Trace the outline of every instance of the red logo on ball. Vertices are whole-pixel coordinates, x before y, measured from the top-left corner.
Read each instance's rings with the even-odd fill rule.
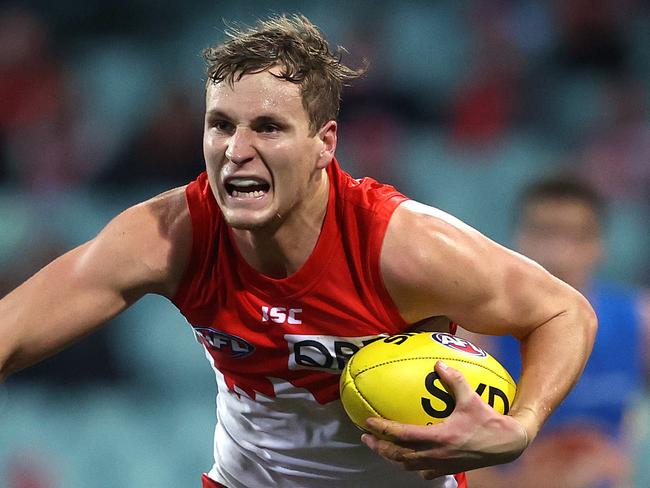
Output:
[[[486,357],[487,353],[477,346],[465,339],[446,333],[439,332],[432,334],[432,339],[445,346],[458,351],[477,357]]]

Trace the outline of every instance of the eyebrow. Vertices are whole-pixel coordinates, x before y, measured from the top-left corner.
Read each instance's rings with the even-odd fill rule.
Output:
[[[289,123],[285,119],[279,116],[273,115],[260,115],[260,116],[253,118],[253,125],[261,125],[270,123],[274,123],[282,125],[286,125]]]

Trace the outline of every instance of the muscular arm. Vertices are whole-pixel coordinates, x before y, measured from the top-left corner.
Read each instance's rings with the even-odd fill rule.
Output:
[[[446,315],[471,332],[491,335],[510,334],[522,341],[523,363],[517,398],[510,413],[524,423],[530,439],[534,437],[543,422],[577,380],[591,351],[596,329],[596,316],[585,298],[568,285],[554,277],[534,262],[491,241],[475,230],[442,212],[414,202],[408,202],[398,208],[389,227],[382,254],[382,268],[386,285],[404,317],[410,322],[431,315]]]
[[[191,228],[183,189],[179,188],[126,210],[107,225],[97,237],[56,259],[0,301],[0,380],[59,351],[96,329],[147,293],[157,293],[170,296],[176,288],[188,257],[191,244]]]
[[[447,432],[442,438],[433,434],[450,428],[451,421],[444,427],[421,428],[416,436],[431,433],[437,447],[434,451],[404,455],[405,451],[398,451],[397,461],[410,459],[407,469],[428,469],[427,459],[457,456],[457,462],[435,467],[437,475],[512,460],[524,449],[523,428],[529,441],[533,439],[552,410],[557,406],[577,380],[591,351],[597,326],[595,315],[587,301],[574,289],[552,276],[534,262],[493,242],[475,230],[441,211],[413,202],[406,202],[397,209],[389,225],[382,250],[381,265],[385,284],[405,320],[412,323],[429,316],[447,316],[471,332],[482,334],[511,334],[521,340],[523,365],[517,396],[508,416],[502,416],[484,408],[452,372],[436,367],[442,379],[453,382],[467,402],[469,413],[464,428],[473,429],[475,438],[463,437],[464,447],[455,446],[455,451],[444,450],[446,442],[458,438],[457,433]],[[373,441],[370,446],[384,455],[395,452]],[[479,418],[484,425],[476,425]]]

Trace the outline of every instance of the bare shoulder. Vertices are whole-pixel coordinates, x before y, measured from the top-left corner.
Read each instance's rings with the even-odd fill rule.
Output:
[[[145,220],[151,220],[151,223],[155,223],[158,230],[158,235],[170,237],[180,237],[185,235],[189,230],[191,234],[191,221],[185,193],[186,186],[169,190],[137,205],[130,209],[134,215],[142,214],[139,217]]]
[[[420,244],[422,240],[431,243],[431,239],[443,248],[449,246],[456,246],[461,242],[468,244],[475,241],[478,245],[484,236],[476,230],[459,219],[439,209],[411,200],[406,200],[396,209],[389,224],[386,240],[390,243],[402,245],[409,242]]]
[[[443,211],[414,201],[407,201],[397,208],[389,224],[382,249],[381,268],[386,287],[405,320],[412,322],[433,315],[445,315],[457,321],[461,318],[468,319],[461,307],[467,310],[478,304],[485,304],[498,295],[503,288],[534,275],[543,281],[547,275],[538,265],[518,254],[494,242],[475,229]]]
[[[127,209],[113,219],[91,243],[91,248],[95,247],[99,256],[113,255],[116,263],[127,269],[128,280],[140,284],[147,288],[146,292],[154,292],[169,296],[174,293],[189,259],[192,243],[192,232],[190,215],[185,196],[185,187],[179,187],[163,193]]]
[[[452,257],[458,258],[469,257],[475,252],[489,245],[488,240],[475,229],[444,211],[413,201],[406,201],[397,208],[392,217],[386,233],[382,250],[382,269],[388,278],[393,277],[402,282],[408,283],[422,279],[432,278],[424,275],[421,271],[429,270],[431,264],[445,261]]]
[[[438,209],[413,201],[406,201],[396,209],[390,221],[383,243],[381,257],[381,267],[384,283],[403,316],[409,322],[419,321],[428,315],[423,310],[429,310],[432,315],[440,315],[436,310],[435,297],[428,293],[433,282],[447,281],[450,277],[446,277],[446,264],[450,259],[457,260],[456,254],[460,252],[469,253],[472,246],[479,245],[472,242],[475,230],[452,216]]]

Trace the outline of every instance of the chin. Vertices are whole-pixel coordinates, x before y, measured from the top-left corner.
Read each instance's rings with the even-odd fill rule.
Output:
[[[244,221],[230,221],[226,219],[226,222],[231,228],[239,230],[245,230],[252,231],[264,229],[267,226],[263,223]]]
[[[274,228],[277,224],[277,220],[271,215],[239,215],[235,212],[223,212],[224,219],[229,226],[234,229],[254,231]]]

